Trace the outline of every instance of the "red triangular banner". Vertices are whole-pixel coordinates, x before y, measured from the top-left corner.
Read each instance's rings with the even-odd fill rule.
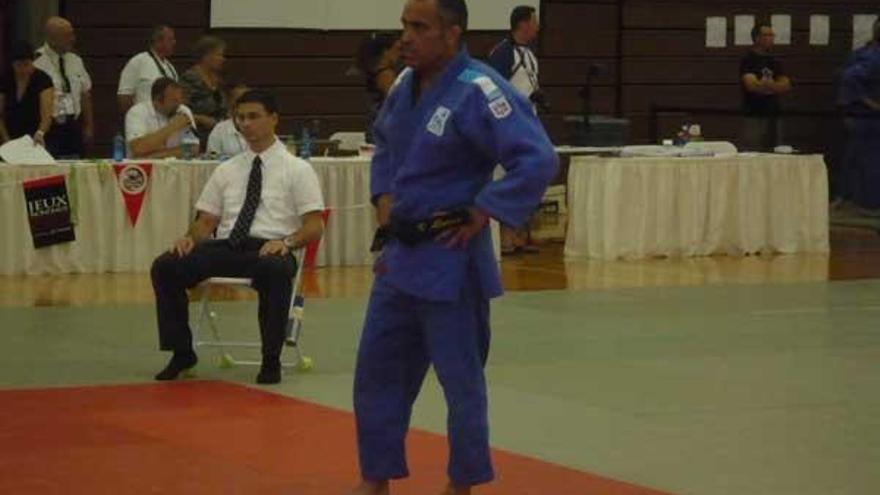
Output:
[[[119,188],[123,196],[124,201],[132,227],[136,226],[143,203],[144,197],[149,184],[152,170],[152,164],[134,163],[128,164],[114,164],[113,168],[116,175]]]

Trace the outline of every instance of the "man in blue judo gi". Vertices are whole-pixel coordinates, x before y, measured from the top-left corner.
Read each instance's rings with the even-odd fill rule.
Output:
[[[837,176],[845,199],[851,200],[858,206],[872,210],[880,210],[880,22],[874,24],[874,35],[870,43],[856,52],[850,59],[840,78],[837,102],[838,107],[844,114],[844,121],[847,132],[847,147],[844,159],[844,168]]]
[[[404,444],[412,409],[429,365],[433,365],[444,392],[448,408],[449,464],[447,494],[470,494],[471,486],[491,481],[494,477],[489,448],[486,385],[483,370],[489,347],[489,299],[503,293],[487,221],[491,217],[513,227],[521,226],[539,203],[547,186],[559,169],[553,146],[527,100],[492,69],[469,56],[460,39],[467,26],[467,8],[463,0],[407,0],[402,17],[401,58],[406,65],[380,112],[375,125],[376,149],[372,164],[371,191],[385,244],[375,268],[376,275],[360,343],[354,387],[354,397],[362,482],[352,493],[359,495],[389,494],[389,480],[408,476]],[[498,163],[507,171],[503,179],[493,182],[491,174]]]

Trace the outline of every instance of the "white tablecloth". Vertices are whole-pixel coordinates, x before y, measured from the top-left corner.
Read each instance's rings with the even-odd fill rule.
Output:
[[[155,165],[137,225],[131,226],[114,174],[109,166],[86,163],[44,166],[12,166],[0,163],[0,274],[147,272],[153,259],[184,233],[194,215],[193,206],[203,186],[216,166],[217,162],[176,162],[158,161]],[[312,162],[321,183],[326,204],[333,210],[317,258],[318,266],[363,265],[373,262],[369,248],[375,226],[372,208],[369,204],[369,161],[365,159],[314,158]],[[76,242],[34,250],[31,238],[21,181],[56,174],[66,174],[76,216]]]
[[[743,154],[738,156],[703,158],[614,158],[576,157],[572,159],[568,181],[569,221],[565,251],[566,256],[602,259],[635,259],[656,256],[696,256],[722,254],[829,252],[828,187],[826,168],[822,156],[799,156]]]

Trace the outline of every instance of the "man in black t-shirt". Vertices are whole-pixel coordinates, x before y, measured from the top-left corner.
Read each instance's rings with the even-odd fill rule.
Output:
[[[780,111],[779,96],[791,90],[791,81],[784,71],[781,64],[771,53],[775,35],[771,26],[764,24],[757,24],[752,31],[753,46],[741,62],[740,68],[741,84],[743,91],[743,112],[745,117],[743,131],[740,144],[743,149],[754,151],[770,151],[777,145],[780,129],[778,118]]]

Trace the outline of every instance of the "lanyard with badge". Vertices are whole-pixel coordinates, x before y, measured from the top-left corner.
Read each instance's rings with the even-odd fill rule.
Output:
[[[172,79],[176,81],[177,79],[177,75],[172,66],[168,72],[166,70],[165,64],[161,63],[152,51],[151,49],[147,52],[155,64],[161,75],[163,77]],[[169,71],[172,73],[169,75]]]

